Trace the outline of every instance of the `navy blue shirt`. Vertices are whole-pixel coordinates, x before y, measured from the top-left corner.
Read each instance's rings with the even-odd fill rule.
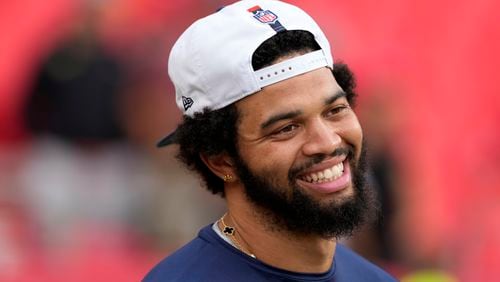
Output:
[[[349,249],[337,243],[334,259],[330,270],[324,273],[312,274],[287,271],[268,265],[241,252],[225,241],[209,225],[203,228],[196,238],[163,260],[148,273],[142,282],[151,282],[180,281],[184,282],[197,281],[236,281],[240,282],[251,281],[333,281],[337,282],[370,281],[397,281],[395,279],[378,267],[358,255]]]

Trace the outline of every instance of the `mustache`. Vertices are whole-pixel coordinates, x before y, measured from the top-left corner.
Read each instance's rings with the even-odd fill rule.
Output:
[[[351,146],[345,146],[347,147],[336,148],[332,153],[328,154],[321,154],[315,155],[311,157],[303,163],[299,165],[295,166],[291,168],[288,175],[289,181],[293,181],[301,172],[315,165],[320,163],[326,159],[332,157],[347,156],[348,159],[351,159],[354,155],[354,148]]]

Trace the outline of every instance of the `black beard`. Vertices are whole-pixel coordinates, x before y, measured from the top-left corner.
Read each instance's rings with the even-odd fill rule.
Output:
[[[317,235],[327,239],[349,236],[368,219],[370,211],[375,209],[376,205],[373,194],[366,185],[366,156],[365,147],[363,145],[359,161],[354,160],[353,147],[336,150],[330,155],[335,156],[347,154],[350,165],[354,192],[351,196],[338,199],[326,204],[322,204],[305,193],[296,183],[296,176],[304,169],[325,159],[327,155],[313,157],[307,165],[291,169],[288,176],[289,187],[278,187],[276,176],[269,172],[258,174],[251,172],[243,159],[239,155],[234,158],[238,171],[238,175],[244,186],[247,198],[258,207],[270,229],[277,230],[285,229],[293,234],[302,235]]]

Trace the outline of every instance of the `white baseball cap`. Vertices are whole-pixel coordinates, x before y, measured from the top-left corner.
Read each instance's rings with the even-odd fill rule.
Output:
[[[175,87],[176,97],[176,104],[183,114],[191,117],[205,109],[214,110],[220,109],[260,90],[264,87],[307,72],[323,67],[333,68],[333,60],[328,40],[316,22],[306,13],[298,7],[276,0],[244,0],[224,7],[215,13],[196,21],[178,38],[171,51],[168,64],[168,73]],[[301,30],[311,32],[321,49],[283,61],[256,71],[252,68],[252,57],[255,51],[262,43],[276,34],[288,30]],[[174,134],[171,134],[158,143],[159,147],[174,143]]]

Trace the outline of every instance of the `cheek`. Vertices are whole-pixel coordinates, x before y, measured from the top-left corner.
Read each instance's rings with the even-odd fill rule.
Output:
[[[355,147],[357,158],[360,155],[363,138],[363,134],[361,126],[356,116],[353,114],[350,118],[345,120],[342,125],[340,133],[345,141],[347,143]]]
[[[291,167],[295,159],[295,153],[298,149],[293,146],[293,144],[279,143],[268,143],[265,144],[242,146],[243,147],[240,153],[242,158],[253,172],[262,173],[286,178]]]

